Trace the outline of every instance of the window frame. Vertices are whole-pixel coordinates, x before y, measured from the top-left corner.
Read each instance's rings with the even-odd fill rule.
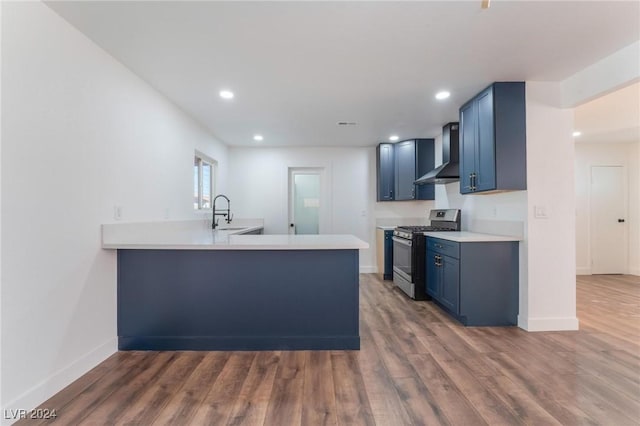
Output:
[[[194,167],[196,162],[198,163],[197,174],[198,183],[197,206],[194,202],[194,211],[212,211],[212,206],[213,198],[216,192],[215,188],[217,173],[217,161],[210,157],[196,150],[194,156]],[[203,164],[208,164],[211,168],[209,187],[210,187],[209,202],[211,207],[203,207],[204,201],[204,195]]]

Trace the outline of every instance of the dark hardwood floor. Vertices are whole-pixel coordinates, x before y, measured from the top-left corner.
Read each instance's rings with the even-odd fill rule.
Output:
[[[361,275],[361,351],[235,352],[118,352],[43,404],[41,408],[57,410],[55,423],[65,425],[147,424],[168,425],[375,425],[544,425],[561,424],[638,425],[640,421],[640,277],[618,275],[577,277],[577,301],[580,331],[528,333],[515,327],[491,328],[463,328],[430,302],[413,302],[374,274]]]

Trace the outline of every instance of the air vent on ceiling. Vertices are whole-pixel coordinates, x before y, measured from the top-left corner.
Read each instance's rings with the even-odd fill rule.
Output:
[[[339,126],[354,126],[358,124],[355,122],[340,121],[336,124]]]

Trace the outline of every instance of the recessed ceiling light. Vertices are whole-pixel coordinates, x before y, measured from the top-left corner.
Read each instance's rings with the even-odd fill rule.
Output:
[[[253,139],[256,141],[263,141],[263,139],[264,139],[262,135],[258,134],[257,134],[255,135],[254,135]]]
[[[449,98],[450,96],[450,92],[446,91],[439,91],[435,96],[435,98],[439,100],[443,100]]]
[[[573,137],[579,137],[581,134],[581,132],[579,131],[574,131],[572,134]]]
[[[221,97],[224,99],[230,99],[234,98],[234,93],[228,90],[221,90],[219,93],[220,97]]]
[[[395,135],[393,135],[389,137],[389,140],[392,141],[397,141],[399,140],[399,136]]]

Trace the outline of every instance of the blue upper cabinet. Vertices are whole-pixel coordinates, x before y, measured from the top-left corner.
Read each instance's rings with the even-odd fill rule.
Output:
[[[414,181],[435,167],[434,148],[434,139],[418,139],[399,142],[395,144],[395,201],[410,200],[431,200],[435,199],[435,190],[433,184],[429,184],[417,186]]]
[[[526,190],[526,131],[525,82],[500,82],[492,84],[460,108],[460,192],[464,194],[469,193],[491,191]]]
[[[435,200],[435,191],[434,184],[415,185],[413,181],[435,168],[434,139],[416,139],[399,142],[394,144],[386,143],[379,144],[377,148],[377,201]]]
[[[415,186],[413,183],[416,178],[415,149],[415,140],[410,140],[401,142],[395,144],[395,200],[411,200],[415,199]]]
[[[394,180],[394,169],[394,144],[388,143],[380,143],[377,148],[377,201],[390,201],[394,200],[394,193],[395,189]]]

